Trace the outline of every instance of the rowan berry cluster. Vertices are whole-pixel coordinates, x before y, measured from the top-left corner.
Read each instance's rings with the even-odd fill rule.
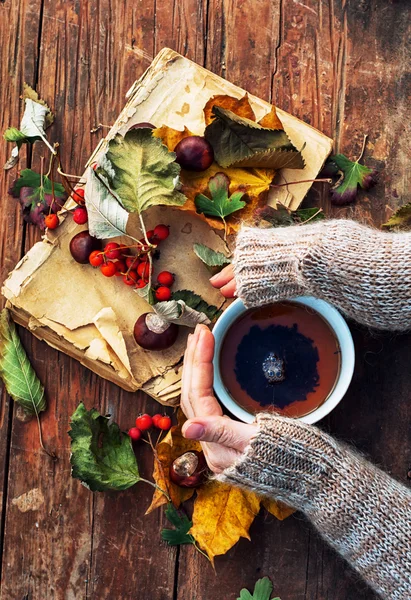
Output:
[[[153,426],[158,429],[164,431],[168,431],[171,427],[171,418],[167,415],[156,414],[153,416],[148,415],[150,414],[144,413],[146,414],[139,415],[136,419],[136,426],[132,428],[128,431],[128,434],[132,440],[135,442],[141,439],[143,432],[150,430]]]

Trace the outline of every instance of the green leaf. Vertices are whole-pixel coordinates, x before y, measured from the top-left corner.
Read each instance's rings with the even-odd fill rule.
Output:
[[[195,243],[193,247],[194,252],[199,259],[205,264],[210,267],[222,267],[226,265],[231,263],[231,260],[225,256],[222,252],[216,251],[206,245]]]
[[[12,127],[8,127],[10,128],[6,129],[3,135],[4,139],[8,142],[15,142],[19,145],[24,142],[28,140],[27,139],[26,135],[16,128]]]
[[[37,376],[32,366],[22,345],[14,323],[11,318],[7,309],[3,309],[0,314],[0,375],[3,380],[6,387],[7,391],[14,401],[21,405],[27,414],[32,415],[36,415],[46,409],[46,402],[44,394],[44,389]]]
[[[120,236],[126,233],[126,229],[129,217],[129,213],[124,209],[115,193],[110,190],[108,181],[102,173],[97,174],[90,167],[87,172],[87,179],[85,197],[85,202],[88,213],[88,228],[91,235],[100,239],[107,239]]]
[[[252,595],[247,589],[241,589],[240,596],[237,600],[269,600],[273,589],[272,583],[268,577],[265,577],[258,580],[255,585],[254,590]],[[277,597],[271,600],[281,600]]]
[[[229,198],[229,178],[223,173],[218,173],[210,178],[208,184],[211,195],[211,199],[199,193],[195,198],[195,205],[198,212],[210,216],[219,217],[224,221],[225,217],[241,209],[246,205],[245,201],[241,200],[245,192],[235,192]]]
[[[378,172],[358,163],[358,161],[352,161],[342,154],[331,156],[330,160],[335,163],[341,172],[343,177],[331,191],[332,200],[334,204],[341,205],[352,203],[356,199],[358,186],[367,190],[374,186],[378,180]]]
[[[108,417],[103,416],[94,408],[88,411],[82,402],[71,417],[71,429],[69,433],[71,440],[71,453],[72,476],[82,481],[91,491],[124,490],[136,484],[140,479],[139,472],[130,437],[121,433],[117,423],[109,423]]]
[[[44,194],[52,194],[52,182],[47,176],[43,176],[43,182],[40,174],[30,169],[25,169],[21,171],[20,176],[14,183],[11,192],[12,190],[13,195],[18,195],[19,191],[24,187],[29,187],[33,189],[30,199],[44,201]],[[65,190],[62,184],[55,182],[54,185],[54,197],[61,198],[65,196]]]
[[[222,167],[237,166],[245,167],[279,169],[286,167],[300,169],[304,168],[304,161],[301,154],[291,142],[284,130],[267,129],[257,123],[246,118],[240,117],[231,111],[214,105],[212,112],[215,118],[206,128],[204,135],[213,147],[215,159]]]
[[[389,229],[397,228],[402,230],[406,230],[411,228],[411,202],[401,207],[391,216],[387,222],[382,225],[382,227]]]
[[[169,522],[173,525],[175,529],[163,529],[161,532],[161,536],[164,541],[173,546],[185,544],[195,544],[194,539],[192,535],[188,533],[192,526],[192,523],[185,514],[179,513],[172,503],[169,503],[165,510],[165,515]]]
[[[114,170],[114,174],[112,178],[113,189],[117,194],[125,208],[130,211],[140,213],[154,205],[184,205],[186,197],[174,188],[180,172],[180,167],[175,161],[175,153],[169,151],[159,138],[153,137],[150,129],[141,128],[128,131],[124,137],[118,134],[109,143],[109,148],[106,155]]]
[[[317,207],[308,208],[298,209],[292,212],[292,215],[295,221],[303,224],[306,222],[314,223],[313,222],[325,219],[325,215],[322,209]]]
[[[184,301],[187,306],[205,314],[212,321],[216,319],[221,314],[221,310],[214,305],[210,305],[205,301],[197,294],[192,291],[188,290],[181,290],[173,292],[172,299],[175,300],[180,300]]]

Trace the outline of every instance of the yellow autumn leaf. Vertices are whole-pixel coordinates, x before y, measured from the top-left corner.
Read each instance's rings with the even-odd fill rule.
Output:
[[[260,509],[260,498],[255,494],[227,484],[212,480],[205,485],[197,489],[197,497],[195,501],[192,519],[193,525],[190,531],[200,548],[206,552],[212,563],[215,556],[224,554],[237,543],[241,536],[250,539],[249,529]]]
[[[283,520],[295,512],[295,509],[288,506],[280,501],[276,501],[276,500],[265,497],[261,498],[261,503],[267,511],[278,519]]]
[[[266,128],[274,129],[279,130],[284,130],[283,126],[277,114],[275,106],[272,106],[270,112],[265,115],[258,123],[262,126]]]
[[[241,99],[225,95],[217,95],[210,98],[203,109],[204,111],[205,123],[207,127],[213,120],[212,111],[213,106],[217,106],[231,111],[237,115],[254,121],[256,120],[254,112],[249,101],[248,94],[245,94]]]
[[[196,214],[195,197],[200,193],[208,195],[208,185],[209,179],[219,172],[223,172],[230,178],[229,192],[243,191],[248,195],[243,198],[247,203],[243,209],[227,217],[228,234],[238,230],[242,223],[251,219],[255,209],[265,203],[264,193],[268,190],[276,171],[269,169],[244,168],[232,167],[224,169],[214,161],[208,170],[200,172],[181,170],[180,179],[182,186],[182,191],[187,198],[186,203],[179,208]],[[153,131],[153,135],[160,138],[169,150],[173,151],[177,144],[184,138],[193,135],[186,127],[184,131],[178,131],[163,125]],[[215,229],[224,230],[224,225],[221,219],[199,215],[204,220]]]
[[[201,443],[184,438],[181,433],[181,425],[172,427],[162,442],[156,445],[156,450],[157,456],[154,457],[154,465],[153,476],[154,480],[161,489],[168,492],[174,506],[178,508],[181,503],[189,499],[194,494],[194,489],[186,488],[178,486],[170,481],[169,472],[169,467],[176,458],[188,451],[194,450],[201,451]],[[146,512],[146,514],[167,503],[167,499],[163,493],[156,489],[153,495],[152,501]]]

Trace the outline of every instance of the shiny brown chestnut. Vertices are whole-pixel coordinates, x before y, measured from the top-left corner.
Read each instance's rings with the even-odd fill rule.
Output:
[[[194,171],[204,171],[210,167],[214,160],[214,152],[212,146],[204,137],[198,136],[189,136],[182,139],[177,145],[174,150],[176,154],[176,161],[183,169]]]
[[[203,452],[193,450],[185,453],[174,460],[169,469],[170,480],[175,484],[181,487],[192,488],[197,487],[205,481],[208,469],[206,461]]]
[[[177,339],[178,331],[178,325],[166,321],[156,313],[152,312],[142,314],[135,323],[134,328],[134,338],[138,345],[145,349],[157,351],[166,349],[172,346]]]
[[[71,240],[69,246],[70,252],[75,261],[81,264],[87,264],[89,261],[89,257],[92,251],[101,250],[101,240],[90,235],[88,231],[82,231],[74,236]]]

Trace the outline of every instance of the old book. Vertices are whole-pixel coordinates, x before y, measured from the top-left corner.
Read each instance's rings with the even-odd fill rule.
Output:
[[[182,327],[176,344],[164,352],[147,352],[137,346],[132,335],[133,326],[137,318],[149,309],[144,300],[115,277],[107,279],[87,265],[79,265],[72,260],[68,247],[71,237],[82,229],[68,217],[57,230],[48,232],[44,240],[36,244],[18,264],[5,282],[2,290],[14,319],[50,345],[75,358],[99,375],[130,391],[142,389],[165,405],[177,403],[180,390],[181,362],[189,329]],[[118,133],[124,134],[133,123],[149,121],[159,127],[164,124],[182,130],[185,126],[196,135],[204,132],[203,107],[211,97],[221,93],[241,98],[246,92],[169,49],[164,49],[157,56],[150,67],[128,92],[126,105],[107,136],[90,156],[89,164],[103,151],[108,140]],[[171,234],[164,244],[157,270],[168,269],[177,274],[174,289],[192,289],[209,303],[224,308],[223,298],[208,282],[209,272],[192,251],[193,242],[202,243],[221,251],[225,250],[223,241],[203,219],[186,211],[167,207],[155,207],[148,211],[146,220],[149,228],[155,223],[164,222],[171,225]],[[315,178],[331,150],[332,141],[320,132],[285,112],[277,110],[285,129],[295,146],[301,148],[305,142],[303,154],[307,166],[302,170],[285,171],[281,174],[288,182]],[[310,182],[292,186],[291,194],[284,190],[271,190],[269,203],[279,200],[293,209],[297,208],[310,186]],[[250,101],[258,120],[270,111],[272,105],[250,94]]]

